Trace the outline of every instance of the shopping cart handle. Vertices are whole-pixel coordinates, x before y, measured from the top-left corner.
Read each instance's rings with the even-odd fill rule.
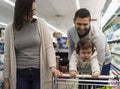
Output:
[[[107,79],[114,79],[116,77],[113,75],[101,75],[97,78],[99,78],[102,79],[100,78]],[[79,76],[79,74],[75,77],[80,78],[92,78],[92,76],[91,75],[81,74]],[[64,74],[63,72],[62,77],[71,77],[70,74]]]

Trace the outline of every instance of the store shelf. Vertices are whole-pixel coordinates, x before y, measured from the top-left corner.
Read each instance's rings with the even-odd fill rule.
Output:
[[[3,83],[4,81],[3,74],[4,66],[3,68],[4,58],[4,40],[5,28],[0,28],[0,89],[3,89]]]
[[[57,58],[59,58],[57,60],[58,64],[58,68],[61,72],[66,73],[69,71],[68,68],[69,70],[68,66],[69,68],[68,63],[69,65],[68,54],[68,49],[55,49]]]
[[[106,36],[106,37],[108,41],[107,41],[109,45],[109,47],[113,56],[111,64],[113,65],[111,67],[113,74],[120,74],[120,19],[119,21],[120,18],[118,16],[120,13],[120,8],[118,8],[116,13],[114,13],[114,16],[109,19],[107,23],[103,28],[103,31]]]
[[[114,75],[120,75],[120,69],[118,68],[113,64],[111,64],[111,68],[110,71],[111,73],[109,74]]]
[[[55,49],[56,52],[64,53],[68,53],[68,49]]]
[[[120,38],[116,38],[114,39],[108,40],[108,43],[115,42],[120,42]]]
[[[120,56],[118,55],[113,55],[113,60],[111,62],[112,66],[113,65],[120,70]]]
[[[120,57],[120,53],[119,52],[111,51],[112,54],[119,55]]]

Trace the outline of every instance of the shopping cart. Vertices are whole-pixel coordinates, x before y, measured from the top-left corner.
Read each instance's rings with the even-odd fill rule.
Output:
[[[62,77],[58,78],[57,78],[53,76],[52,81],[52,89],[78,89],[78,86],[80,86],[80,87],[79,89],[120,89],[120,87],[119,76],[106,76],[100,75],[99,78],[95,79],[92,78],[91,75],[77,75],[76,78],[71,78],[69,74],[63,74]]]

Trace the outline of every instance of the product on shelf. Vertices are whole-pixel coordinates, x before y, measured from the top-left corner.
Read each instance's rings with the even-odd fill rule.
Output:
[[[111,51],[113,58],[112,56],[111,69],[110,74],[115,75],[120,75],[120,22],[112,26],[106,30],[104,32],[108,41],[109,45],[109,47]]]
[[[0,28],[0,89],[4,89],[1,87],[3,87],[3,83],[4,81],[3,76],[3,72],[4,66],[3,68],[4,58],[4,40],[5,28]]]

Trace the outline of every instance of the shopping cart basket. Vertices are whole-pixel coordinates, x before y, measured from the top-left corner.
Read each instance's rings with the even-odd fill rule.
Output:
[[[120,89],[120,87],[119,76],[106,76],[100,75],[99,78],[95,79],[92,78],[91,75],[77,75],[76,78],[71,78],[69,74],[63,74],[62,77],[58,78],[57,78],[53,76],[52,81],[52,89],[78,89],[78,85],[79,86],[81,86],[79,89]]]

